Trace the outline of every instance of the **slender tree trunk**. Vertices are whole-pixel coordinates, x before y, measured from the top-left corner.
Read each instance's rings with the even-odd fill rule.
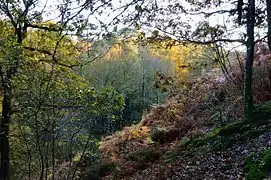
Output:
[[[18,126],[20,133],[21,131],[21,137],[22,135],[24,142],[25,140],[25,145],[27,150],[28,160],[28,179],[30,180],[31,178],[31,167],[32,157],[31,150],[28,144],[28,141],[25,134],[22,129],[20,125],[19,128]]]
[[[252,86],[252,74],[254,54],[254,32],[255,12],[255,0],[249,0],[248,3],[247,23],[247,37],[248,37],[246,45],[247,47],[247,57],[245,65],[245,73],[244,92],[244,116],[245,120],[252,120],[253,112],[253,105]]]
[[[11,85],[11,78],[8,78],[7,76],[5,83],[4,85],[3,83],[4,88],[3,92],[2,109],[2,113],[1,124],[0,129],[1,127],[0,134],[0,153],[1,157],[0,168],[0,180],[9,180],[10,178],[10,174],[9,169],[10,165],[9,158],[9,124],[11,120],[11,90],[12,92]]]
[[[21,52],[19,50],[18,54],[14,55],[15,64],[8,68],[8,69],[5,74],[7,75],[5,76],[1,68],[1,76],[3,87],[2,111],[2,115],[0,125],[0,157],[0,180],[10,180],[10,160],[9,153],[10,155],[9,134],[9,126],[11,122],[12,106],[12,79],[15,74],[16,74],[19,64]],[[24,35],[23,29],[20,28],[21,26],[18,27],[14,27],[15,29],[15,34],[17,38],[17,42],[19,46],[20,44],[21,46]]]
[[[48,152],[49,154],[48,150],[49,152],[49,144],[48,139],[46,141],[45,144],[46,148],[44,157],[45,165],[45,175],[44,176],[45,180],[49,179],[48,178],[49,164],[49,157]],[[47,134],[46,132],[46,137],[47,139],[48,137],[49,135],[49,133]]]
[[[269,51],[271,51],[271,0],[266,0],[267,8],[267,16],[268,30],[267,34],[268,40]]]
[[[41,167],[40,178],[38,179],[43,180],[44,176],[44,167],[45,169],[44,157],[41,147],[40,137],[39,130],[39,124],[37,118],[38,120],[37,114],[35,115],[36,117],[35,116],[36,121],[35,119],[36,123],[35,121],[36,131],[36,143],[38,147],[39,157],[40,155]]]
[[[89,147],[90,140],[92,136],[89,134],[88,138],[84,147],[82,154],[81,154],[79,162],[76,164],[72,175],[71,180],[75,179],[76,175],[76,173],[78,170],[78,169],[82,162],[84,156],[86,152]]]
[[[56,179],[55,178],[55,144],[56,138],[55,140],[56,136],[56,132],[55,127],[56,129],[56,124],[55,119],[53,119],[52,130],[52,138],[53,136],[52,141],[52,180]],[[54,110],[53,108],[54,114],[56,114],[55,112],[55,108]]]

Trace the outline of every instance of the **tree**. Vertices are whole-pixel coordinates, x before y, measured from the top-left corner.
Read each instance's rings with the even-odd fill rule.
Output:
[[[50,177],[72,179],[79,174],[79,168],[82,164],[82,160],[87,156],[98,156],[97,147],[97,137],[101,137],[100,128],[97,119],[102,124],[110,125],[119,120],[123,107],[124,101],[122,95],[111,89],[103,89],[99,91],[88,88],[88,84],[80,77],[73,73],[70,69],[57,66],[51,67],[47,65],[38,64],[32,61],[24,69],[24,76],[19,76],[14,79],[16,83],[16,93],[18,96],[14,109],[16,110],[13,114],[12,132],[10,133],[11,155],[13,160],[12,173],[12,178],[18,178],[27,177],[30,179],[42,179]],[[65,169],[62,175],[58,172],[61,168]]]
[[[100,13],[107,9],[112,8],[112,4],[111,0],[107,1],[72,1],[68,0],[58,1],[59,3],[52,6],[46,4],[42,1],[36,0],[18,0],[14,1],[4,0],[0,2],[0,13],[6,24],[5,30],[10,32],[7,37],[2,38],[3,43],[1,50],[3,51],[0,68],[1,82],[3,94],[2,103],[2,114],[0,126],[0,153],[1,157],[0,162],[0,179],[5,180],[10,179],[10,160],[9,156],[10,152],[9,139],[9,126],[12,124],[13,100],[17,98],[13,96],[14,88],[13,79],[20,74],[21,67],[26,64],[29,58],[26,52],[39,52],[41,56],[45,55],[51,57],[45,61],[55,64],[71,68],[78,65],[77,63],[74,64],[68,61],[63,61],[59,47],[62,43],[68,34],[73,35],[84,36],[84,30],[91,30],[95,31],[86,35],[99,36],[102,32],[107,30],[107,26],[101,22],[97,24],[89,23],[89,17],[96,13]],[[57,37],[54,42],[54,47],[50,49],[37,47],[25,46],[25,41],[28,36],[29,38],[29,29],[36,29],[46,32],[54,32]],[[56,8],[54,14],[58,17],[55,23],[51,24],[42,23],[43,18],[48,18],[46,10],[48,10],[48,5],[52,9]],[[119,8],[122,9],[126,9],[126,5]],[[45,32],[44,35],[48,35]]]
[[[268,40],[267,40],[270,52],[271,50],[271,4],[270,0],[266,0],[267,17],[267,26],[268,30],[267,35]]]
[[[21,52],[21,48],[18,45],[18,41],[8,33],[11,32],[8,27],[4,27],[3,30],[7,30],[6,33],[7,33],[7,37],[3,39],[2,50],[2,62],[0,68],[1,77],[3,93],[2,102],[2,112],[1,121],[0,128],[1,126],[0,144],[1,162],[0,160],[1,165],[0,172],[0,179],[9,179],[9,138],[8,140],[9,132],[9,127],[11,119],[12,93],[12,78],[14,74],[17,70],[16,67],[19,60],[22,56]],[[4,24],[5,25],[7,23],[2,23],[2,25]],[[3,59],[7,60],[8,61],[3,61]]]
[[[41,179],[48,178],[50,174],[53,180],[60,173],[56,173],[60,166],[68,163],[66,174],[68,179],[72,179],[79,174],[79,168],[82,164],[82,160],[87,156],[97,155],[97,139],[106,133],[97,131],[101,128],[111,130],[119,124],[122,119],[122,114],[124,103],[123,95],[110,88],[96,90],[90,87],[84,79],[76,74],[67,64],[77,64],[80,54],[77,49],[76,44],[71,38],[65,36],[59,44],[55,56],[58,60],[57,63],[52,60],[51,56],[48,52],[52,52],[59,37],[57,32],[50,32],[42,30],[29,30],[28,35],[24,40],[22,46],[28,49],[24,53],[24,63],[19,66],[18,73],[12,78],[13,92],[13,97],[12,116],[12,121],[9,125],[12,131],[9,134],[9,144],[11,148],[10,154],[12,159],[11,178],[16,178]],[[13,45],[9,39],[2,44],[1,59],[8,58],[12,51]],[[13,36],[12,29],[4,20],[0,33],[1,39],[6,39],[10,36]],[[2,61],[5,68],[9,65],[6,61]],[[47,53],[40,53],[39,49]],[[34,52],[30,49],[38,49]]]
[[[247,50],[247,54],[245,67],[244,92],[244,106],[245,104],[244,111],[244,118],[247,120],[252,120],[253,116],[253,105],[252,86],[252,72],[254,56],[254,40],[255,12],[255,0],[248,0],[247,20],[247,40],[246,44]]]

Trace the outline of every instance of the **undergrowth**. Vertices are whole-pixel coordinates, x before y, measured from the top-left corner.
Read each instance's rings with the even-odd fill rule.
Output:
[[[243,81],[242,72],[237,69],[232,72],[231,82],[226,82],[220,83],[209,77],[200,78],[191,80],[182,87],[173,88],[170,93],[164,104],[152,106],[150,113],[144,114],[140,123],[131,127],[125,127],[120,134],[116,134],[102,140],[100,148],[103,156],[113,160],[117,163],[121,170],[121,175],[131,176],[138,168],[138,164],[144,165],[152,163],[157,159],[161,158],[166,162],[172,162],[179,159],[180,155],[184,155],[188,153],[193,156],[197,156],[206,150],[211,151],[221,151],[226,150],[236,143],[242,142],[255,138],[268,131],[271,126],[271,88],[266,86],[267,80],[260,77],[265,77],[268,72],[265,68],[271,66],[263,63],[254,67],[260,71],[256,75],[254,72],[253,91],[253,101],[261,105],[256,105],[254,109],[254,121],[245,121],[241,119],[243,111],[243,103],[239,87],[242,87]],[[156,149],[151,149],[155,147],[165,150],[167,153],[156,153]],[[158,157],[153,161],[152,156]],[[132,168],[127,168],[127,164]],[[259,76],[260,72],[264,75]],[[164,163],[160,160],[159,163]]]
[[[244,168],[245,176],[247,180],[261,180],[267,177],[271,171],[271,149],[267,149],[258,154],[255,154],[255,153],[246,158],[245,162],[244,163]]]

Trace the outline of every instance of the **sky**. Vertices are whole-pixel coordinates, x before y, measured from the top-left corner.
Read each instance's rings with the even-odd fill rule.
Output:
[[[44,9],[45,13],[44,20],[52,20],[57,21],[61,19],[57,16],[59,15],[59,11],[57,10],[57,6],[61,3],[60,0],[38,0],[40,1],[38,9]],[[109,8],[100,15],[96,13],[89,18],[93,22],[97,21],[98,24],[97,18],[105,23],[108,23],[112,21],[113,18],[117,16],[120,11],[112,11]],[[195,15],[190,17],[186,16],[182,16],[182,21],[188,21],[190,22],[192,26],[197,24],[197,23],[201,21],[206,20],[206,17],[203,17],[203,15]],[[223,16],[212,16],[207,18],[211,25],[221,24],[220,25],[226,24],[226,17],[225,15]],[[116,9],[118,8],[125,3],[126,5],[129,1],[130,0],[125,0],[128,2],[117,0],[112,0],[113,8]],[[169,4],[168,1],[160,0],[159,4],[159,5],[163,6],[167,6]],[[82,15],[86,16],[90,13],[86,10],[82,12]],[[181,4],[188,8],[190,7],[188,3],[185,3],[185,1]],[[206,12],[214,11],[218,9],[205,9]],[[133,5],[132,7],[127,9],[128,11],[132,11],[134,7]],[[74,8],[78,7],[77,3],[73,3]],[[228,8],[230,8],[230,6],[226,7],[227,6],[223,6],[223,9]],[[167,17],[163,16],[165,17],[163,18],[169,18]]]
[[[228,29],[227,33],[228,38],[236,39],[239,38],[239,33],[245,33],[246,31],[245,27],[235,29],[231,31],[233,24],[231,21],[227,22],[228,15],[218,15],[212,16],[207,18],[202,15],[194,15],[192,16],[182,15],[182,21],[187,21],[194,29],[198,23],[204,20],[209,22],[211,26],[212,25],[226,25]],[[107,24],[111,22],[113,18],[118,17],[118,15],[121,11],[121,5],[126,4],[133,0],[112,0],[113,8],[116,9],[120,8],[119,10],[114,11],[107,9],[101,14],[95,13],[89,17],[89,22],[95,24],[99,24],[101,21]],[[59,11],[57,10],[57,6],[64,0],[40,0],[38,9],[44,9],[45,13],[44,20],[49,20],[58,21],[61,19],[58,17]],[[160,6],[167,6],[170,2],[174,3],[174,0],[164,1],[166,0],[157,0]],[[208,12],[212,12],[220,9],[212,6],[211,8],[206,8],[202,11]],[[224,9],[228,9],[232,8],[232,4],[228,3],[221,7]],[[89,13],[88,9],[81,12],[81,14],[88,18]],[[77,11],[76,7],[78,7],[77,0],[77,1],[73,3],[73,8],[76,8],[70,12],[75,12]],[[186,8],[190,8],[189,4],[182,0],[182,4]],[[121,23],[118,23],[118,30],[126,26]],[[143,30],[154,30],[150,27],[142,26]],[[134,6],[130,6],[126,11],[134,11]],[[228,47],[229,49],[240,44],[229,44]],[[163,17],[157,17],[159,18],[170,19],[170,16],[163,15]],[[255,30],[261,33],[264,32],[261,30]],[[101,5],[98,2],[96,6]],[[111,30],[114,29],[112,25]],[[100,2],[100,0],[95,1]],[[178,20],[178,18],[175,19]]]

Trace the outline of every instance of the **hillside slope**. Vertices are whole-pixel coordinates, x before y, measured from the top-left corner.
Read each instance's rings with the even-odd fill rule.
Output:
[[[260,123],[257,121],[250,123],[239,122],[217,129],[206,135],[196,139],[184,140],[180,143],[178,147],[163,156],[162,155],[160,160],[143,170],[137,171],[131,177],[123,177],[123,179],[203,179],[242,179],[246,176],[246,179],[262,179],[268,177],[271,170],[271,134],[270,129],[271,125],[270,120],[266,119]],[[269,118],[271,115],[269,112]]]
[[[258,57],[257,61],[262,63],[255,63],[255,71],[253,89],[254,97],[254,101],[261,105],[255,107],[255,117],[253,122],[247,122],[242,120],[243,103],[241,94],[242,84],[242,73],[237,70],[231,73],[231,80],[224,82],[217,82],[211,77],[204,77],[190,82],[180,88],[175,88],[164,104],[155,106],[152,109],[149,113],[143,116],[142,120],[139,124],[129,127],[125,127],[122,131],[103,139],[100,148],[102,154],[101,169],[104,170],[102,179],[162,179],[244,179],[262,179],[269,176],[271,161],[271,134],[270,130],[271,124],[271,82],[271,78],[270,74],[271,70],[270,62],[269,58],[264,58]],[[110,164],[111,168],[107,168]]]

